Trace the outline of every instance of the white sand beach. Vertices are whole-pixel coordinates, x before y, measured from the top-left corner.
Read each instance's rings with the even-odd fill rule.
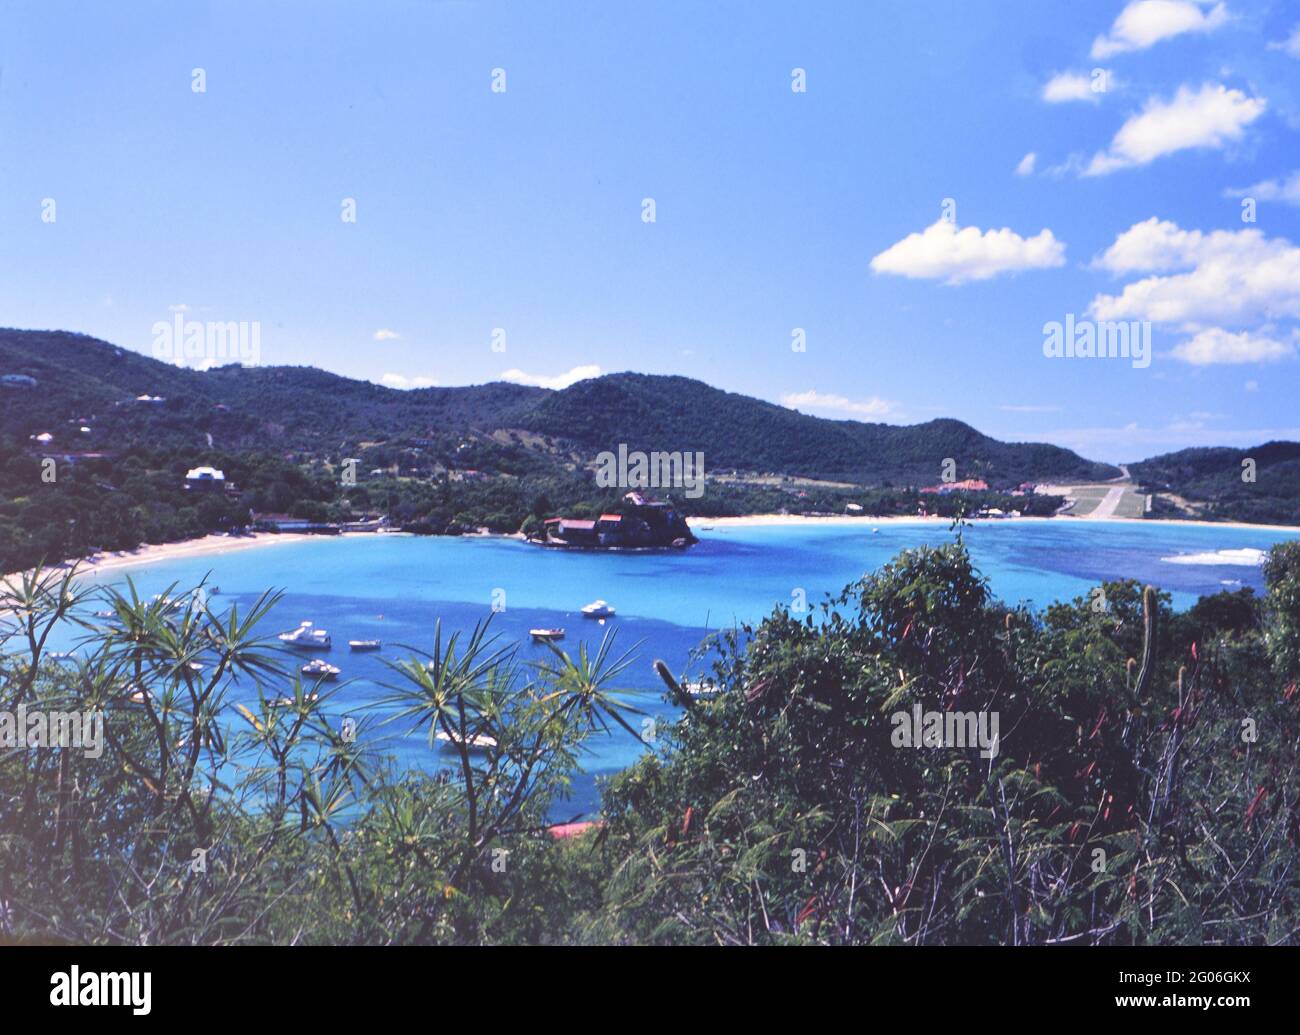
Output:
[[[162,561],[221,554],[249,548],[318,540],[326,537],[314,534],[259,532],[236,536],[213,534],[195,539],[163,544],[150,544],[128,551],[109,551],[74,561],[69,560],[51,567],[65,570],[74,566],[80,576]],[[347,532],[329,538],[352,538],[374,536],[372,532]],[[8,573],[3,578],[9,578],[18,573]]]

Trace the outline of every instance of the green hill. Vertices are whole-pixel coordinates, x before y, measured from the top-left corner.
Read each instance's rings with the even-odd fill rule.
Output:
[[[1114,478],[1119,470],[1049,444],[1000,442],[955,419],[904,426],[820,418],[677,376],[613,373],[556,391],[504,383],[403,391],[306,367],[222,367],[205,371],[183,368],[81,334],[0,329],[0,375],[19,375],[20,384],[0,386],[0,571],[38,562],[248,527],[260,515],[288,515],[324,525],[383,514],[393,525],[413,531],[451,533],[482,527],[501,532],[536,529],[547,516],[593,517],[621,506],[622,489],[597,485],[593,461],[602,451],[701,452],[710,480],[702,498],[675,498],[685,514],[696,518],[766,512],[914,514],[920,510],[946,517],[987,506],[1050,516],[1058,502],[1053,496],[1007,496],[1004,490],[1023,482],[1087,482]],[[1300,444],[1271,443],[1253,450],[1189,450],[1132,465],[1132,474],[1157,496],[1154,516],[1193,513],[1210,518],[1300,523]],[[960,496],[922,496],[917,489],[937,482],[946,458],[955,461],[957,479],[982,479],[994,490]],[[223,492],[190,492],[185,471],[201,464],[226,472]],[[1240,481],[1242,456],[1257,460],[1256,482]],[[356,481],[344,478],[344,458],[355,458]],[[57,479],[47,478],[49,457],[56,457]]]
[[[41,382],[37,391],[5,390],[0,434],[21,438],[47,431],[56,437],[52,448],[108,449],[146,436],[153,444],[205,446],[209,434],[220,448],[331,451],[352,443],[521,428],[562,441],[583,459],[625,443],[631,449],[701,451],[708,470],[772,473],[869,485],[935,483],[944,458],[955,459],[959,478],[982,478],[997,486],[1047,479],[1103,480],[1119,472],[1053,445],[1001,443],[958,421],[944,419],[907,427],[818,418],[682,377],[621,373],[583,381],[559,392],[505,383],[401,391],[307,367],[223,367],[203,372],[177,367],[86,336],[62,332],[0,330],[0,373],[28,374]],[[90,439],[68,424],[90,421]],[[162,398],[158,403],[135,403],[140,395]]]
[[[1275,441],[1248,448],[1209,447],[1187,449],[1155,457],[1130,465],[1130,473],[1147,492],[1172,494],[1187,502],[1200,515],[1212,519],[1291,524],[1300,523],[1300,443]],[[1250,471],[1245,460],[1254,460],[1252,481],[1242,476]]]
[[[401,391],[307,367],[243,367],[232,365],[201,372],[159,361],[90,337],[70,333],[0,330],[0,374],[26,374],[40,381],[37,391],[6,390],[0,420],[0,434],[24,436],[47,431],[60,438],[60,423],[94,416],[95,434],[106,439],[134,438],[147,432],[157,440],[201,443],[209,433],[230,449],[280,447],[303,450],[336,445],[342,440],[381,439],[479,427],[489,429],[513,424],[546,393],[542,389],[503,383],[475,386]],[[162,403],[134,404],[140,394],[163,399]]]
[[[584,381],[545,397],[525,419],[527,428],[599,451],[625,443],[631,450],[702,450],[707,469],[767,472],[867,484],[937,483],[944,458],[954,458],[959,479],[981,478],[996,486],[1051,478],[1104,479],[1119,475],[1117,468],[1085,460],[1069,450],[1047,444],[1012,444],[999,442],[956,420],[947,419],[907,426],[819,418],[681,377],[621,373]]]

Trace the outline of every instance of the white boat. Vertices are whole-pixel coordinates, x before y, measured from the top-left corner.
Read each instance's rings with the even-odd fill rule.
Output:
[[[495,749],[499,743],[493,738],[486,735],[478,734],[468,737],[468,748],[472,751],[485,751]],[[448,744],[459,745],[462,741],[461,735],[454,732],[450,734],[442,730],[438,730],[435,735],[438,740]]]
[[[563,639],[566,631],[562,628],[535,628],[530,630],[530,635],[535,642],[551,641]]]
[[[279,634],[278,639],[288,646],[311,649],[327,650],[331,648],[331,637],[327,630],[315,628],[312,621],[303,621],[297,629]]]
[[[332,680],[338,677],[341,671],[338,667],[329,664],[322,659],[316,659],[303,666],[300,670],[302,675],[317,679]]]
[[[352,640],[348,641],[349,647],[352,651],[377,651],[381,649],[382,645],[380,640],[370,639],[372,640]]]
[[[282,698],[272,699],[267,701],[267,706],[273,708],[292,707],[297,703],[293,697],[284,697]],[[319,694],[303,694],[303,700],[307,702],[316,702],[319,698]]]
[[[581,608],[582,615],[587,618],[607,618],[615,616],[615,609],[602,599],[599,599]]]
[[[694,700],[710,700],[721,694],[721,688],[709,682],[700,681],[685,684],[683,688]]]

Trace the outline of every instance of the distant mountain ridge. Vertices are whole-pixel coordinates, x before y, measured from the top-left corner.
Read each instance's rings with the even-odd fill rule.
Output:
[[[0,330],[0,374],[27,374],[41,382],[37,391],[5,390],[0,434],[24,437],[93,415],[98,429],[112,436],[148,435],[197,443],[208,433],[227,448],[329,449],[346,440],[384,440],[439,432],[521,430],[547,436],[579,456],[589,457],[624,442],[630,449],[702,451],[708,471],[739,470],[868,484],[937,483],[943,459],[954,458],[959,478],[982,478],[993,484],[1052,479],[1094,480],[1115,477],[1119,470],[1046,443],[1002,443],[957,420],[945,419],[909,426],[819,418],[679,376],[618,373],[583,381],[558,391],[506,383],[400,390],[307,367],[221,367],[205,371],[178,367],[85,335],[56,331]],[[143,395],[165,399],[160,405],[140,405],[129,402]]]

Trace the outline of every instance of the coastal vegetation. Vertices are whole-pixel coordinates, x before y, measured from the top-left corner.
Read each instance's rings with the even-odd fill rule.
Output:
[[[958,536],[950,545],[906,551],[809,615],[777,610],[700,648],[717,695],[695,695],[677,680],[688,659],[668,658],[658,667],[680,718],[651,731],[621,683],[638,650],[613,639],[527,665],[485,625],[469,630],[430,629],[428,643],[392,662],[382,708],[350,712],[347,685],[303,682],[265,631],[277,597],[220,610],[186,586],[145,601],[131,588],[86,589],[73,573],[44,571],[8,579],[0,599],[0,715],[57,710],[105,713],[103,753],[11,746],[0,749],[0,935],[11,940],[120,943],[1226,944],[1295,944],[1300,938],[1300,758],[1300,543],[1275,547],[1265,566],[1267,593],[1220,592],[1177,614],[1161,592],[1122,580],[1038,613],[994,600]],[[554,829],[585,744],[596,735],[635,737],[647,747],[642,759],[607,782],[591,827]],[[999,714],[998,748],[896,746],[891,716],[914,709]],[[384,757],[384,737],[409,734],[451,757],[437,772],[399,771]],[[73,621],[84,639],[75,663],[48,655],[50,629]]]
[[[1300,442],[1271,442],[1247,449],[1195,448],[1162,455],[1131,465],[1131,473],[1153,497],[1156,515],[1259,523],[1300,524]]]
[[[0,386],[0,572],[107,551],[305,521],[323,529],[366,519],[423,534],[532,533],[549,517],[592,519],[622,511],[625,489],[600,486],[595,458],[619,446],[648,452],[680,450],[703,455],[708,487],[702,495],[671,493],[676,510],[690,519],[762,513],[955,516],[985,509],[1049,517],[1063,500],[1020,488],[1037,483],[1105,482],[1122,472],[1048,444],[999,442],[954,419],[907,426],[822,419],[679,377],[615,374],[583,381],[558,392],[508,383],[401,391],[308,368],[228,365],[198,372],[81,335],[0,329],[0,372],[18,381]],[[1274,443],[1254,450],[1192,450],[1131,465],[1133,474],[1155,497],[1151,515],[1300,523],[1300,444]],[[187,487],[186,471],[208,466],[225,474],[218,492]],[[946,460],[966,492],[935,493]],[[1243,453],[1259,465],[1253,483],[1241,480]]]

